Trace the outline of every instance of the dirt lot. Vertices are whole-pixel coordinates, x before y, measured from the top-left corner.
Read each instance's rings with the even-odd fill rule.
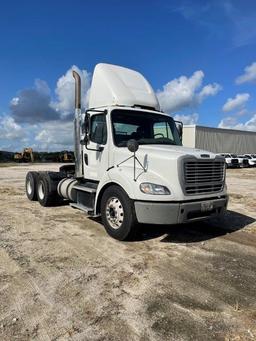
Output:
[[[256,340],[256,169],[228,170],[227,180],[230,196],[229,212],[222,219],[185,226],[171,226],[167,227],[147,226],[143,228],[141,239],[135,242],[118,242],[107,236],[100,222],[89,219],[82,212],[67,206],[44,208],[37,203],[28,201],[24,193],[24,177],[29,169],[57,169],[58,165],[19,165],[0,168],[0,341],[27,340],[107,340],[111,341],[154,340],[224,340],[229,341]]]

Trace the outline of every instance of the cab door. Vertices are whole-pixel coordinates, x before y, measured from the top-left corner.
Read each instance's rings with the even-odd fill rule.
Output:
[[[108,167],[108,150],[107,145],[108,138],[107,134],[108,128],[107,130],[106,113],[94,113],[90,115],[88,140],[83,148],[83,152],[84,178],[86,179],[100,181],[104,173]]]

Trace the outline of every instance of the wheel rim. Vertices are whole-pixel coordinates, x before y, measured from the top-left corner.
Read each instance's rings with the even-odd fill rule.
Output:
[[[44,193],[45,195],[44,191],[44,187],[42,182],[39,182],[38,187],[38,195],[41,200],[44,199]]]
[[[122,205],[119,199],[115,197],[111,197],[107,202],[106,207],[106,217],[109,224],[113,229],[119,229],[121,226],[123,222],[124,216],[124,210]]]
[[[27,187],[27,192],[30,196],[32,193],[32,187],[31,182],[32,181],[28,180],[26,185]]]

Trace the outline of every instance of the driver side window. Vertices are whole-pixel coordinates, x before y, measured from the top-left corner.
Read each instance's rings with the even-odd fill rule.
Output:
[[[91,118],[90,136],[90,140],[95,143],[100,144],[106,144],[107,138],[107,132],[106,119],[106,115],[102,114],[97,114],[99,115],[93,115]]]

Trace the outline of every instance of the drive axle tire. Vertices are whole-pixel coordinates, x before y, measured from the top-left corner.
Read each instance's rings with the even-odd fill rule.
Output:
[[[32,171],[31,171],[27,173],[25,183],[26,194],[28,199],[32,201],[37,201],[37,190],[38,176],[38,172]]]
[[[114,185],[106,189],[106,190],[103,194],[101,202],[101,213],[102,221],[107,232],[110,236],[120,241],[133,239],[136,236],[137,226],[136,218],[133,205],[130,199],[124,190],[118,186]]]
[[[54,172],[41,172],[39,174],[37,186],[37,197],[40,204],[45,207],[48,206],[53,206],[62,202],[62,198],[58,195],[57,188],[58,182],[59,184],[60,179],[58,179],[58,175],[56,176]]]

